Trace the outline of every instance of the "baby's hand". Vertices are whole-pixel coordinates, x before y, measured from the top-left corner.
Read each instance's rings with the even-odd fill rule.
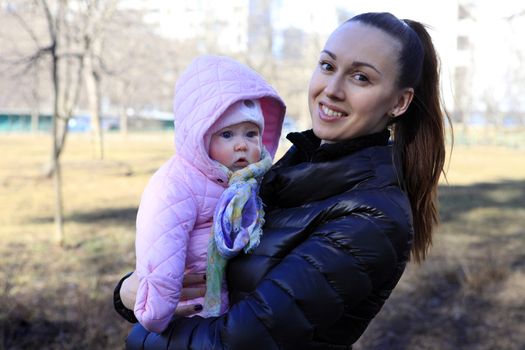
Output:
[[[134,271],[129,277],[124,280],[121,286],[120,293],[120,297],[125,307],[133,311],[135,302],[137,290],[139,285],[139,279]]]

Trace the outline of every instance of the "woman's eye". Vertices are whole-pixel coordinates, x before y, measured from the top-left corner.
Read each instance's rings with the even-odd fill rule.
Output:
[[[321,70],[326,71],[333,71],[334,69],[334,67],[329,63],[325,61],[319,61],[319,65],[321,69]]]
[[[368,82],[369,80],[367,76],[363,74],[359,73],[357,73],[353,75],[354,79],[355,79],[362,82]]]
[[[230,131],[225,131],[221,132],[220,136],[227,139],[232,137],[233,135],[234,134]]]

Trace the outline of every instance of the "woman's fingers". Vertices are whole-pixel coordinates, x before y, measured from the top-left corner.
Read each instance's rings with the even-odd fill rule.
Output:
[[[184,317],[193,315],[202,311],[202,305],[198,304],[193,304],[189,305],[185,305],[177,306],[176,310],[175,311],[175,315],[178,316]]]
[[[180,296],[180,300],[187,300],[202,297],[204,297],[206,292],[206,288],[204,287],[184,287],[181,292]]]
[[[205,283],[205,274],[185,274],[183,278],[183,288],[180,296],[180,300],[187,300],[202,297],[204,297],[206,292]]]
[[[204,284],[206,280],[206,275],[204,274],[185,274],[183,278],[183,287],[199,284]]]

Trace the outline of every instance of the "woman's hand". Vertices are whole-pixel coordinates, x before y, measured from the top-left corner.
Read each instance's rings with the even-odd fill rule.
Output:
[[[204,274],[186,274],[183,278],[183,288],[180,297],[180,301],[190,300],[204,296],[206,292],[205,283],[206,279]],[[136,297],[136,293],[139,285],[139,279],[134,271],[128,278],[123,281],[120,292],[120,296],[123,303],[126,308],[127,308],[133,311]],[[188,305],[180,305],[176,307],[175,315],[180,316],[189,316],[197,313],[202,310],[202,304],[190,304]]]
[[[181,301],[204,297],[206,290],[205,286],[204,286],[206,278],[205,274],[186,274],[183,278],[183,288],[181,292],[180,299]],[[175,311],[175,315],[184,317],[185,316],[189,316],[198,313],[202,310],[202,304],[191,304],[187,305],[178,305]]]

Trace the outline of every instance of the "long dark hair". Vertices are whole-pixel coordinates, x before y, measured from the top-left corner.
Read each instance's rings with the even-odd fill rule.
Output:
[[[443,170],[445,159],[445,120],[448,116],[442,108],[439,87],[439,68],[438,59],[430,36],[422,23],[410,20],[401,20],[389,13],[365,13],[353,17],[348,21],[355,21],[381,29],[399,41],[402,46],[398,61],[400,69],[397,83],[400,88],[410,87],[414,88],[414,98],[404,114],[395,118],[392,125],[395,157],[400,160],[404,176],[404,184],[411,204],[414,227],[414,242],[412,248],[412,258],[417,262],[424,260],[431,245],[433,229],[439,224],[439,215],[437,203],[437,189],[439,178]]]

